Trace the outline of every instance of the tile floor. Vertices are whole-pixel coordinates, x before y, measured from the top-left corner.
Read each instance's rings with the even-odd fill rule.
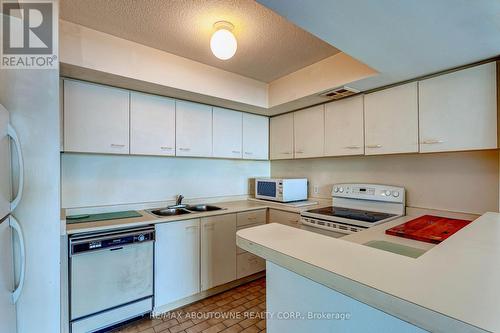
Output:
[[[160,318],[148,318],[140,320],[114,330],[113,333],[215,333],[221,332],[226,333],[251,333],[266,332],[266,325],[265,314],[266,308],[265,291],[265,277],[192,304],[164,315]]]

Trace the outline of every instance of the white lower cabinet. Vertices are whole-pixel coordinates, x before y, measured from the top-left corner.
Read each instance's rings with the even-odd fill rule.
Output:
[[[201,291],[205,290],[227,283],[236,279],[236,214],[228,214],[224,215],[216,216],[201,219]]]
[[[300,215],[300,214],[273,209],[269,209],[269,223],[278,223],[283,224],[294,227],[299,227]]]
[[[239,279],[259,272],[265,270],[265,260],[249,252],[245,252],[237,255],[237,278]]]
[[[156,232],[155,255],[155,309],[158,309],[165,305],[200,292],[200,219],[188,220],[158,224],[155,227]]]

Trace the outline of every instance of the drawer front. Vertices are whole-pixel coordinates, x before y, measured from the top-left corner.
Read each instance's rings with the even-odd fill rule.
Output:
[[[246,225],[237,227],[237,230],[240,230],[257,226],[266,224],[265,223],[264,221],[263,223],[259,223]],[[246,252],[245,250],[240,248],[241,247],[237,247],[237,254],[247,253]]]
[[[269,209],[269,223],[278,223],[287,225],[295,227],[299,227],[300,215],[301,214],[289,212],[273,209]]]
[[[266,209],[263,209],[259,210],[245,212],[237,213],[237,227],[243,226],[247,225],[262,224],[266,223]]]
[[[265,270],[265,260],[250,253],[246,252],[237,256],[237,278],[239,279],[259,272]]]

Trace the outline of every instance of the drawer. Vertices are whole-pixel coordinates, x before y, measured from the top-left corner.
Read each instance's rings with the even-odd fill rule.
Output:
[[[287,225],[295,227],[299,227],[300,215],[301,214],[289,212],[274,209],[270,209],[269,212],[269,223],[278,223]]]
[[[237,213],[237,225],[238,227],[252,224],[261,224],[266,223],[266,209],[263,209],[259,210],[245,212]]]
[[[247,252],[237,255],[237,278],[239,279],[259,272],[265,270],[265,260],[251,253]]]
[[[251,224],[237,227],[237,230],[239,230],[254,227],[259,225],[263,225],[266,223],[257,223],[255,224]],[[237,247],[237,254],[247,253],[246,252],[245,250],[240,248],[241,247]]]

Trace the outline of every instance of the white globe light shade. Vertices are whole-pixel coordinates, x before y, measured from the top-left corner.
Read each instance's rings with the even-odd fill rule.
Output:
[[[234,56],[237,49],[237,42],[235,37],[232,32],[223,28],[216,31],[212,36],[210,42],[210,47],[214,55],[221,60],[225,60],[229,59]]]

